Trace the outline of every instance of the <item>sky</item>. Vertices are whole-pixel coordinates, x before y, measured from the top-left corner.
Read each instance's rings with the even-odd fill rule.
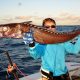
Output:
[[[31,21],[35,24],[42,25],[42,23],[43,19],[47,18],[50,17],[48,18],[53,18],[56,22],[57,25],[80,25],[80,0],[0,0],[0,24],[12,23],[17,22]]]

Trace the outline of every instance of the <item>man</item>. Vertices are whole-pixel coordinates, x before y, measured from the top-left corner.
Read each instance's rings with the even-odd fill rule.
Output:
[[[80,37],[78,36],[79,37],[77,41],[76,40],[75,44],[71,43],[71,41],[65,42],[66,43],[51,44],[43,44],[35,43],[34,39],[33,41],[33,37],[30,33],[30,36],[29,33],[26,33],[27,36],[23,38],[25,43],[25,44],[29,44],[29,50],[30,54],[34,59],[39,58],[41,58],[42,62],[41,68],[42,80],[70,80],[70,79],[69,75],[68,70],[65,64],[65,56],[67,53],[71,53],[76,54],[80,51],[80,46],[79,48],[80,44]],[[43,24],[42,26],[47,28],[47,29],[55,32],[56,30],[56,23],[53,19],[49,18],[47,18],[43,20]]]
[[[29,50],[30,54],[34,59],[41,58],[42,62],[41,68],[42,80],[70,80],[70,79],[69,75],[68,70],[65,64],[65,56],[67,53],[71,53],[76,54],[80,51],[80,46],[79,48],[80,44],[80,39],[79,35],[78,38],[75,43],[76,44],[71,43],[71,41],[65,42],[65,43],[49,44],[40,44],[35,42],[32,35],[32,34],[31,30],[30,32],[24,34],[26,35],[23,37],[25,44],[29,44]],[[47,28],[48,30],[53,31],[55,32],[56,30],[56,23],[53,19],[49,18],[47,18],[43,20],[43,24],[42,26]]]

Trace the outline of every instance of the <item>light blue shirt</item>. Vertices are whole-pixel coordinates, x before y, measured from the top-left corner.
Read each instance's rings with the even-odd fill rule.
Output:
[[[73,54],[78,54],[80,50],[80,35],[75,38],[78,38],[78,41],[77,39],[75,44],[70,43],[72,42],[70,41],[63,43],[53,44],[49,44],[45,45],[47,44],[42,44],[36,43],[34,47],[31,48],[30,46],[29,50],[30,54],[34,59],[41,58],[42,62],[41,68],[42,68],[49,71],[53,72],[53,76],[60,76],[61,74],[65,74],[68,70],[65,63],[65,58],[66,54],[70,54],[68,53]]]

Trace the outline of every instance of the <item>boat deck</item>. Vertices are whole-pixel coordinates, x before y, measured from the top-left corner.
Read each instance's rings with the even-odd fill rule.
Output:
[[[71,79],[74,80],[80,80],[80,63],[68,62],[66,64],[68,68],[70,76],[72,76],[72,78],[79,78],[77,79]],[[41,76],[40,72],[34,74],[18,79],[21,80],[41,80]]]

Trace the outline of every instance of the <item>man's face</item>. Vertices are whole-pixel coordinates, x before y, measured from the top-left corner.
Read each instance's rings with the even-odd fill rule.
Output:
[[[50,21],[46,21],[48,22],[45,22],[44,27],[45,27],[49,30],[55,32],[56,30],[56,24]]]

